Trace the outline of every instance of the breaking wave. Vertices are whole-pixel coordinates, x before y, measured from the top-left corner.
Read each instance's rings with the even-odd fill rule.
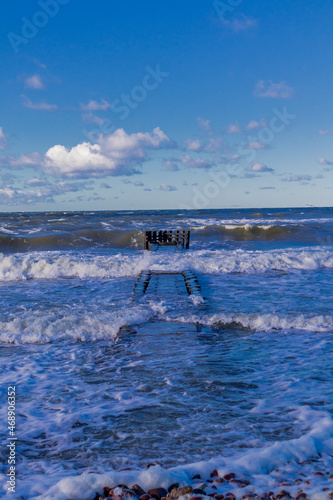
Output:
[[[111,255],[97,255],[84,253],[60,252],[32,252],[28,253],[0,254],[0,281],[9,281],[33,279],[81,278],[99,278],[136,277],[144,270],[181,271],[190,269],[199,273],[212,274],[235,273],[252,273],[272,271],[309,271],[327,268],[333,268],[333,251],[326,249],[316,247],[310,248],[260,251],[226,250],[201,250],[182,253],[137,252],[130,254],[118,253]]]

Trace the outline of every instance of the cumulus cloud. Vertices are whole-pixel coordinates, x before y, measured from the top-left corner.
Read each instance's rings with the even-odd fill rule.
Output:
[[[162,184],[159,189],[159,190],[163,191],[172,192],[170,191],[175,191],[178,189],[175,186],[166,184]]]
[[[181,159],[183,165],[188,168],[205,168],[203,169],[211,168],[213,164],[202,158],[194,159],[189,155],[185,155],[187,156],[182,156]]]
[[[100,110],[105,111],[111,107],[110,103],[108,103],[105,99],[101,99],[101,101],[99,102],[95,100],[90,100],[87,104],[81,103],[80,104],[81,110],[86,111],[96,111]]]
[[[35,110],[50,111],[50,112],[58,110],[58,106],[54,104],[50,104],[45,102],[34,103],[28,98],[24,95],[22,95],[23,99],[23,106],[30,109]]]
[[[275,83],[271,81],[267,82],[267,84],[264,80],[260,80],[255,86],[254,95],[261,98],[271,98],[288,99],[294,97],[295,93],[294,89],[286,84],[285,82]]]
[[[199,139],[195,139],[195,140],[188,139],[186,142],[187,146],[186,149],[189,151],[199,152],[202,151],[203,147]]]
[[[180,169],[178,165],[173,161],[167,160],[166,161],[165,159],[164,164],[167,170],[174,171],[179,171]]]
[[[317,159],[318,163],[320,163],[322,165],[333,165],[333,161],[325,159],[326,158],[319,158]]]
[[[238,124],[236,123],[237,124],[232,124],[228,125],[227,129],[227,133],[230,134],[241,134],[242,132]]]
[[[173,143],[160,128],[156,127],[152,133],[138,133],[128,134],[122,129],[117,129],[114,133],[107,135],[100,135],[97,143],[83,142],[69,149],[62,145],[56,145],[52,147],[43,155],[36,153],[22,155],[16,160],[11,160],[11,166],[35,166],[47,174],[54,176],[73,178],[96,177],[123,175],[131,175],[139,172],[135,168],[148,159],[148,152],[152,150],[173,147]]]
[[[44,89],[44,85],[41,78],[39,74],[35,74],[31,76],[26,78],[24,83],[26,88],[39,89]]]
[[[207,145],[205,146],[204,151],[210,153],[214,153],[222,150],[223,142],[222,138],[215,137],[217,138],[210,138]]]
[[[246,127],[248,130],[252,130],[261,127],[266,128],[267,126],[266,120],[263,117],[260,121],[252,120],[246,125]]]
[[[251,171],[256,172],[274,172],[274,169],[265,165],[261,163],[255,162],[255,164],[254,162],[250,168]]]

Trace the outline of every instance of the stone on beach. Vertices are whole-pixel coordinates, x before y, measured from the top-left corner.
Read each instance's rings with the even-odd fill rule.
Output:
[[[172,498],[176,499],[183,495],[190,494],[193,492],[193,488],[190,486],[184,486],[184,487],[172,489],[169,495]]]
[[[224,480],[229,481],[232,479],[235,479],[236,478],[236,474],[234,473],[229,473],[223,476],[223,478]]]
[[[150,496],[151,497],[156,499],[157,500],[161,500],[162,497],[166,497],[168,494],[167,490],[166,490],[163,488],[155,488],[149,490],[148,493]]]
[[[145,492],[138,484],[134,484],[130,489],[140,497],[145,494]]]

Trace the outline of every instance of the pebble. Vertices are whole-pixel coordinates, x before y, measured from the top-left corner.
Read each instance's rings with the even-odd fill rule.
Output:
[[[190,494],[193,492],[193,488],[190,486],[184,486],[186,487],[178,488],[174,488],[170,493],[171,498],[177,499],[178,498],[183,495]]]
[[[134,484],[130,489],[137,495],[140,497],[145,494],[145,492],[138,484]]]
[[[288,491],[284,488],[277,492],[270,491],[261,494],[257,494],[252,487],[249,493],[247,489],[245,495],[241,495],[238,489],[251,485],[251,481],[242,477],[242,479],[236,478],[236,474],[232,472],[220,477],[217,469],[215,469],[209,474],[210,478],[204,483],[200,474],[194,474],[192,478],[194,482],[194,487],[190,486],[179,487],[179,483],[174,483],[166,489],[162,488],[156,488],[150,489],[147,493],[140,485],[135,484],[129,488],[127,485],[119,484],[112,488],[105,486],[103,490],[104,497],[97,493],[94,500],[102,500],[108,498],[115,500],[130,500],[131,496],[135,500],[178,500],[181,496],[186,496],[188,500],[205,500],[208,496],[213,500],[236,500],[236,496],[232,491],[222,494],[221,490],[224,484],[234,488],[237,493],[237,500],[289,500],[293,499],[298,500],[312,500],[301,488],[295,494],[295,490]],[[310,482],[305,474],[299,473],[304,479],[298,477],[290,483],[285,480],[288,478],[281,478],[280,481],[284,479],[286,482],[280,482],[280,487],[294,487],[298,485],[302,488],[310,486],[313,481]],[[317,471],[311,474],[311,478],[317,477],[316,481],[326,479],[333,481],[333,473],[325,472]],[[322,487],[320,491],[325,492],[326,499],[333,500],[333,492],[330,488]],[[156,465],[156,461],[153,465],[149,463],[147,467]]]
[[[168,489],[169,494],[173,489],[175,489],[179,487],[179,483],[173,483]]]
[[[233,478],[228,482],[231,484],[236,484],[239,486],[237,487],[243,488],[249,485],[250,485],[250,481],[246,480],[241,480]]]
[[[236,474],[232,473],[230,473],[223,476],[223,478],[224,480],[229,481],[232,479],[236,478]]]
[[[164,488],[155,488],[148,491],[149,496],[156,499],[157,500],[161,500],[162,497],[166,497],[168,493]]]
[[[283,498],[290,498],[290,496],[291,496],[289,492],[285,490],[281,490],[275,497],[276,500],[279,500]]]
[[[230,492],[228,492],[227,494],[226,492],[225,499],[226,500],[226,499],[231,500],[236,500],[236,498],[234,494]]]

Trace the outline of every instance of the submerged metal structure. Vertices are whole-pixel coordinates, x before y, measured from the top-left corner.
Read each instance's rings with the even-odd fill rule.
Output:
[[[174,278],[169,285],[171,285],[170,292],[174,292],[175,290],[174,286],[176,283],[175,278],[180,278],[183,285],[184,292],[190,295],[195,295],[200,294],[201,289],[196,275],[192,271],[188,270],[183,271],[179,272],[155,271],[148,270],[141,272],[136,283],[134,287],[134,295],[139,296],[144,295],[150,291],[150,284],[152,288],[151,292],[154,293],[156,292],[156,285],[158,285],[160,280],[166,277],[172,277]]]
[[[190,237],[190,230],[155,230],[145,231],[145,250],[151,250],[156,249],[161,246],[175,246],[178,248],[189,249]]]

